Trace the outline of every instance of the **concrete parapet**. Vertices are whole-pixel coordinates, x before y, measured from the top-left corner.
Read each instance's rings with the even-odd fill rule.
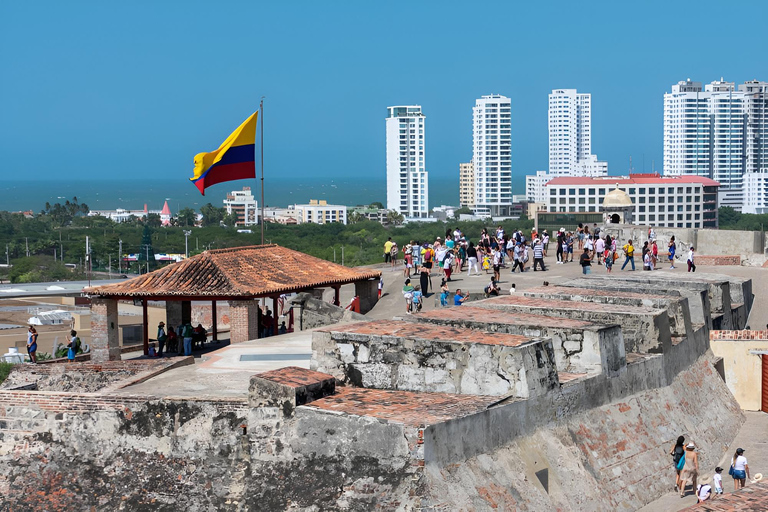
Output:
[[[462,328],[436,325],[421,325],[410,322],[383,320],[318,330],[313,333],[313,351],[312,368],[328,373],[355,386],[384,389],[488,395],[494,396],[511,394],[518,397],[538,396],[558,387],[557,369],[551,340],[510,334],[485,332]]]
[[[287,367],[262,373],[251,376],[248,399],[250,407],[276,407],[280,409],[285,417],[293,416],[296,407],[333,394],[335,390],[335,378],[330,375],[297,367]]]
[[[519,295],[509,295],[473,303],[477,307],[497,309],[554,317],[566,318],[621,325],[626,352],[641,352],[660,353],[668,349],[671,344],[669,318],[666,311],[647,307],[639,307],[629,308],[619,305],[561,300],[532,298]]]
[[[547,338],[552,340],[558,372],[566,372],[595,374],[604,373],[610,377],[620,374],[626,369],[626,362],[623,336],[619,325],[602,325],[587,321],[552,317],[523,313],[486,309],[466,305],[459,308],[450,308],[435,310],[409,317],[409,320],[424,323],[468,328],[491,332],[508,333],[537,338]]]

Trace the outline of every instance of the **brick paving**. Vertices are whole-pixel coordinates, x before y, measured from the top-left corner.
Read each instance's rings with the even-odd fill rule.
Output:
[[[355,334],[378,336],[389,336],[407,339],[418,339],[445,342],[454,342],[470,344],[496,345],[514,347],[531,341],[531,338],[520,335],[501,333],[494,333],[465,328],[423,323],[415,324],[411,322],[407,322],[392,320],[380,320],[378,321],[331,327],[319,330],[336,333]]]
[[[756,484],[749,484],[744,488],[736,492],[723,495],[711,500],[683,509],[698,512],[764,512],[768,510],[768,481],[764,480]]]
[[[499,397],[401,391],[382,390],[362,388],[338,387],[336,394],[311,402],[307,407],[361,416],[369,416],[410,426],[424,426],[466,416],[480,412],[499,401]]]
[[[275,370],[259,373],[253,376],[291,387],[302,387],[314,384],[319,384],[329,380],[335,380],[333,376],[324,373],[293,366],[282,368]]]
[[[546,316],[495,309],[491,309],[472,306],[462,306],[449,308],[438,309],[417,315],[413,315],[412,319],[418,321],[435,321],[458,322],[469,321],[490,324],[517,325],[532,325],[539,326],[548,322]],[[549,317],[549,323],[563,328],[576,329],[583,329],[600,325],[587,321],[553,317]]]

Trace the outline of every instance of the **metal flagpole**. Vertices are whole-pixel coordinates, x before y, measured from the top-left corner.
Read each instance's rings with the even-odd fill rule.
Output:
[[[264,214],[265,210],[264,203],[264,128],[263,105],[264,96],[262,96],[260,103],[260,109],[259,114],[261,125],[261,199],[261,245],[264,245]]]

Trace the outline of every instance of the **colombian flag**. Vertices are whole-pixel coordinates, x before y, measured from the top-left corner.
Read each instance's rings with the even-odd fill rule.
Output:
[[[255,178],[255,159],[254,155],[256,128],[258,112],[255,112],[240,125],[215,151],[199,153],[194,158],[194,176],[190,179],[203,195],[206,188],[222,182],[251,178]]]

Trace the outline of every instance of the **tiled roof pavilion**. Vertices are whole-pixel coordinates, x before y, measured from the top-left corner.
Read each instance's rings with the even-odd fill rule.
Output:
[[[358,300],[376,301],[375,286],[370,281],[380,279],[381,271],[353,269],[272,244],[205,251],[198,255],[124,282],[86,288],[84,292],[91,296],[92,360],[120,360],[120,349],[117,331],[117,301],[123,299],[141,299],[143,306],[143,334],[145,355],[149,350],[149,329],[147,321],[147,300],[166,301],[166,320],[169,326],[188,322],[191,314],[191,301],[212,301],[212,339],[217,340],[216,301],[230,300],[230,342],[238,342],[259,338],[260,314],[257,298],[273,298],[272,311],[277,312],[279,295],[328,287],[335,289],[334,303],[339,305],[339,287],[345,284],[355,283]],[[277,332],[278,314],[272,317],[273,332]]]
[[[209,250],[180,262],[124,282],[85,289],[84,293],[106,297],[113,297],[210,299],[240,299],[272,296],[322,287],[334,287],[363,280],[378,279],[382,272],[375,270],[361,270],[350,268],[273,244],[265,245]]]

